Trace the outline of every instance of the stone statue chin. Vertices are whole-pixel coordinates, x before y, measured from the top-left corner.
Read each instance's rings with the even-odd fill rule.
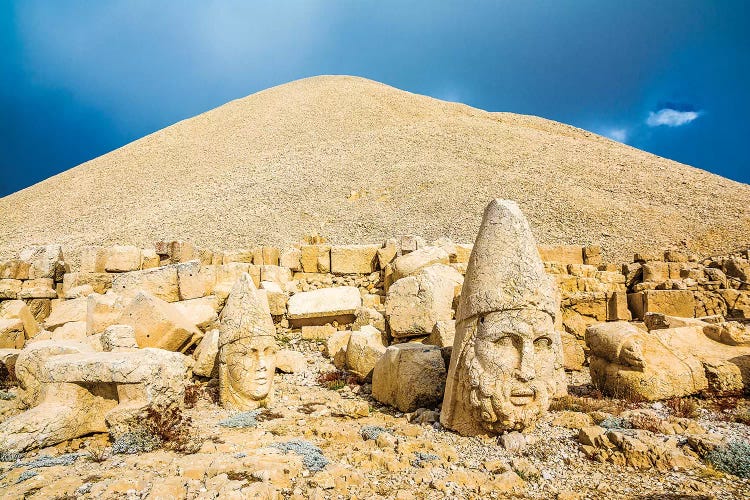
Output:
[[[559,372],[562,365],[562,350],[559,335],[554,335],[553,320],[549,314],[535,309],[524,309],[515,311],[492,312],[468,318],[462,327],[467,329],[466,334],[475,340],[469,343],[458,361],[461,365],[459,383],[468,399],[469,409],[476,422],[490,434],[511,430],[521,430],[534,424],[547,411],[550,399],[558,392]]]
[[[220,364],[220,377],[221,399],[224,405],[240,410],[247,410],[256,408],[264,404],[270,398],[275,368],[275,359],[277,348],[273,337],[265,336],[257,336],[250,339],[243,339],[224,346],[225,361]]]

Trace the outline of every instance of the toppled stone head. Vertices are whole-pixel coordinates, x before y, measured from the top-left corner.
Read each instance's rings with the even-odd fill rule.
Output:
[[[495,199],[487,207],[468,266],[456,319],[456,334],[441,416],[441,424],[464,435],[493,434],[530,427],[548,410],[550,398],[565,391],[561,338],[554,328],[554,320],[559,308],[559,300],[552,280],[546,275],[528,223],[515,202]]]
[[[275,357],[278,348],[274,338],[275,329],[270,313],[264,305],[249,275],[245,272],[232,289],[220,318],[219,353],[219,380],[221,405],[242,411],[256,408],[269,399],[272,394],[272,387],[275,370]]]

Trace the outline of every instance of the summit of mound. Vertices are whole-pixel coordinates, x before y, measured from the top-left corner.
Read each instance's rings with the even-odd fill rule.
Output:
[[[457,241],[473,242],[486,201],[496,197],[516,200],[530,221],[538,241],[549,244],[601,244],[608,259],[625,259],[635,250],[657,249],[686,240],[697,251],[714,254],[729,251],[750,242],[750,187],[695,168],[667,160],[573,127],[532,116],[490,112],[406,92],[356,76],[323,76],[294,81],[242,98],[171,126],[0,200],[0,256],[9,256],[30,243],[58,242],[71,249],[90,244],[151,244],[158,239],[188,239],[201,246],[215,249],[248,247],[257,244],[285,245],[298,242],[303,235],[316,232],[334,243],[380,242],[387,237],[411,232],[431,239],[445,234]]]

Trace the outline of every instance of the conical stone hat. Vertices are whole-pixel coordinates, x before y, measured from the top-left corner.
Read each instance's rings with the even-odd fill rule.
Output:
[[[508,200],[494,199],[487,206],[468,264],[456,318],[457,322],[476,315],[497,311],[531,308],[542,310],[555,317],[559,306],[553,282],[546,273],[529,224],[516,203]]]
[[[243,273],[233,286],[221,314],[220,323],[219,347],[238,340],[258,336],[275,336],[275,328],[271,314],[255,286],[249,274]]]

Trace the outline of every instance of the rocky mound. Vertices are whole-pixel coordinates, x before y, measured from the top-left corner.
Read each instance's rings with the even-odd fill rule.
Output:
[[[693,249],[704,253],[728,252],[750,241],[750,186],[649,154],[573,127],[535,117],[489,112],[405,92],[366,79],[344,76],[325,76],[302,80],[265,90],[169,127],[0,200],[0,257],[8,257],[30,243],[58,242],[71,249],[86,244],[130,243],[147,245],[164,238],[184,238],[204,247],[237,248],[258,244],[283,245],[298,242],[303,235],[318,232],[334,243],[377,242],[398,233],[417,233],[429,239],[447,234],[456,241],[474,241],[483,206],[494,197],[516,200],[529,219],[540,244],[602,244],[607,259],[624,259],[635,250],[657,249],[686,240]]]

